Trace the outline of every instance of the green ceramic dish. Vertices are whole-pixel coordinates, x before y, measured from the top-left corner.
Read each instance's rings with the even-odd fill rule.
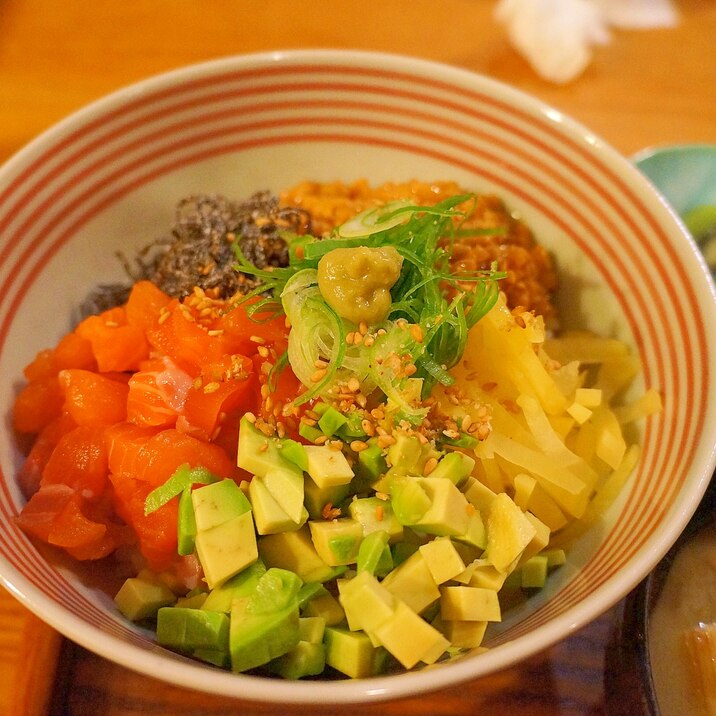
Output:
[[[650,180],[684,221],[703,253],[712,272],[716,272],[716,144],[688,144],[647,149],[637,154],[634,158],[636,165]]]

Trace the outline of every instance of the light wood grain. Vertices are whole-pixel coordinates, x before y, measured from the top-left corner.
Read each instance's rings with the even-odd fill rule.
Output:
[[[572,117],[627,155],[647,146],[671,143],[716,142],[716,2],[712,0],[678,0],[681,24],[676,29],[639,32],[616,31],[610,44],[596,49],[593,62],[583,76],[565,87],[542,82],[510,45],[492,18],[494,0],[384,0],[373,4],[360,0],[132,0],[128,2],[87,2],[83,0],[0,0],[0,162],[55,122],[94,99],[144,77],[186,64],[239,53],[308,47],[333,47],[376,50],[421,56],[484,73],[534,95]],[[58,678],[52,676],[58,644],[57,636],[0,589],[0,714],[41,713],[47,698],[53,714],[152,714],[286,713],[286,708],[245,704],[189,692],[118,667],[78,647],[64,644]],[[617,612],[610,612],[590,626],[542,654],[497,675],[424,698],[404,700],[380,707],[379,713],[488,714],[596,714],[604,712],[604,665]],[[375,713],[374,709],[356,708],[354,714]],[[329,707],[316,713],[336,712]]]

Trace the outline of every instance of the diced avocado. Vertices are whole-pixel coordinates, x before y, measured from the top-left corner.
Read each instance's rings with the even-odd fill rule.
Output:
[[[530,542],[534,538],[536,531],[533,525],[507,494],[501,493],[492,500],[487,521],[488,538],[486,552],[486,556],[489,560],[499,571],[508,572]]]
[[[244,596],[248,596],[254,592],[259,579],[267,570],[262,560],[258,560],[217,587],[211,590],[202,606],[204,610],[230,613],[233,599]]]
[[[443,586],[441,590],[441,618],[445,620],[480,621],[486,621],[497,622],[501,621],[501,611],[497,591],[478,587],[462,586]]]
[[[312,599],[329,593],[322,583],[315,582],[304,583],[298,594],[299,609],[302,611]]]
[[[449,537],[439,537],[421,546],[420,545],[419,550],[426,562],[433,578],[438,585],[453,579],[457,575],[464,571],[465,565]]]
[[[301,641],[306,641],[310,643],[322,643],[324,637],[326,625],[325,619],[321,617],[299,617],[299,633]]]
[[[477,508],[481,515],[485,516],[488,514],[490,506],[497,494],[473,477],[469,477],[463,486],[464,494],[467,500]]]
[[[498,591],[502,588],[506,578],[506,573],[498,571],[487,559],[479,559],[474,561],[472,565],[473,569],[467,586],[486,588]]]
[[[328,521],[312,521],[308,522],[313,543],[317,553],[326,564],[333,566],[348,565],[356,562],[358,551],[364,535],[360,523],[349,518],[341,518]]]
[[[207,530],[198,532],[195,540],[197,553],[204,572],[205,578],[211,590],[257,560],[258,554],[256,537],[252,513],[248,511]],[[237,492],[243,496],[237,486]],[[194,490],[195,494],[202,490]]]
[[[325,582],[335,576],[335,570],[320,557],[315,548],[308,527],[304,526],[300,530],[263,536],[258,541],[259,552],[267,567],[278,567],[289,570],[297,574],[305,583],[312,582]]]
[[[330,593],[325,590],[325,593],[317,595],[306,604],[302,612],[302,616],[309,617],[319,617],[323,619],[327,626],[335,626],[340,624],[345,621],[345,614],[343,609],[338,600]]]
[[[411,668],[420,661],[429,664],[434,663],[445,651],[450,645],[446,638],[436,629],[425,621],[403,602],[398,601],[393,616],[375,629],[375,636],[380,642],[405,668]]]
[[[352,579],[339,580],[339,600],[344,609],[349,627],[352,631],[362,630],[371,637],[376,628],[392,617],[395,611],[397,600],[377,579],[367,572],[362,572]]]
[[[391,592],[394,596],[403,601],[415,612],[420,613],[441,596],[439,590],[426,561],[421,552],[417,551],[386,576],[382,581],[382,585]]]
[[[402,525],[414,525],[425,515],[430,508],[431,504],[430,498],[417,478],[407,478],[400,480],[394,480],[391,486],[391,502],[394,515]]]
[[[120,612],[128,619],[135,622],[154,617],[160,608],[175,604],[176,596],[165,584],[158,580],[147,580],[134,577],[126,580],[114,598],[115,603]]]
[[[297,600],[280,610],[255,615],[251,610],[252,601],[250,596],[235,600],[231,612],[230,635],[230,648],[232,671],[242,672],[268,663],[272,660],[287,653],[299,643],[299,614]]]
[[[200,648],[202,649],[196,649],[192,654],[193,657],[200,660],[223,669],[229,669],[231,665],[230,654],[228,651],[222,651]]]
[[[185,596],[177,599],[175,606],[180,607],[194,609],[201,609],[203,606],[208,596],[208,592],[201,592],[194,594]]]
[[[329,405],[320,417],[318,421],[318,426],[325,435],[332,436],[337,432],[339,428],[346,424],[347,418],[340,412]]]
[[[552,549],[548,550],[545,550],[540,554],[548,559],[548,568],[560,566],[566,563],[566,552],[562,549]]]
[[[294,648],[300,640],[299,623],[298,593],[302,582],[298,576],[286,570],[270,568],[260,577],[253,593],[247,596],[234,599],[231,612],[230,637],[230,649],[232,670],[239,672],[266,664]]]
[[[374,531],[367,535],[362,541],[359,548],[356,565],[356,569],[359,573],[365,571],[377,576],[382,577],[389,573],[393,567],[393,563],[392,554],[388,545],[389,536],[387,532],[383,531]]]
[[[272,673],[287,679],[294,680],[309,676],[315,676],[321,674],[325,668],[325,647],[323,643],[312,643],[301,639],[298,644],[285,654],[271,661],[268,665],[268,670]]]
[[[534,588],[541,589],[545,585],[548,569],[548,561],[547,557],[537,555],[532,557],[523,563],[520,568],[521,576],[521,584],[522,588]]]
[[[298,529],[301,525],[291,519],[274,498],[261,477],[256,476],[249,482],[249,493],[256,529],[259,535],[270,534]]]
[[[283,456],[281,440],[277,437],[264,435],[257,427],[244,417],[240,420],[237,460],[237,465],[253,475],[265,476],[268,470],[278,467],[300,471],[298,467]]]
[[[195,544],[195,538],[197,530],[193,504],[191,493],[191,487],[187,487],[182,492],[179,500],[178,515],[178,526],[177,530],[178,538],[178,546],[177,550],[179,555],[189,555],[194,552]]]
[[[391,543],[400,540],[403,535],[403,526],[394,514],[391,500],[382,500],[377,497],[367,497],[352,500],[349,504],[348,508],[350,516],[361,524],[364,536],[376,531],[384,531],[388,533]]]
[[[422,474],[422,470],[417,468],[422,452],[422,446],[419,440],[416,436],[400,432],[395,435],[395,442],[387,448],[386,457],[388,466],[397,470],[400,475],[415,475]]]
[[[346,418],[346,422],[336,430],[335,434],[344,441],[349,442],[356,439],[362,439],[366,437],[365,429],[363,427],[363,422],[364,416],[361,410],[352,409],[342,415]]]
[[[197,533],[211,529],[245,513],[250,512],[251,506],[248,500],[239,487],[233,480],[227,478],[215,483],[195,489],[191,493]]]
[[[466,532],[461,535],[456,535],[453,537],[468,546],[472,546],[481,550],[484,550],[487,544],[487,531],[479,512],[475,511],[473,514],[469,514]]]
[[[361,484],[368,485],[376,481],[387,472],[388,467],[384,452],[376,441],[368,441],[368,447],[362,450],[358,454],[358,460],[355,468],[356,476],[361,482]]]
[[[271,468],[261,479],[273,498],[293,522],[300,525],[305,518],[304,505],[304,478],[301,473],[293,469],[286,469],[282,467]]]
[[[320,438],[325,439],[324,435],[317,427],[308,424],[301,421],[298,430],[300,436],[311,443],[315,443]]]
[[[354,477],[353,471],[343,453],[339,450],[326,445],[310,445],[305,447],[308,460],[308,467],[307,472],[319,487],[327,487],[339,485],[347,485]]]
[[[471,474],[475,464],[475,460],[464,453],[457,451],[450,451],[438,461],[438,465],[430,473],[430,477],[435,478],[444,478],[449,480],[459,487],[466,481],[468,476]]]
[[[347,496],[350,488],[348,484],[325,487],[319,487],[310,477],[306,477],[304,484],[304,503],[310,519],[322,519],[324,507],[329,504],[335,507],[341,504]]]
[[[281,456],[286,460],[298,467],[302,471],[306,471],[308,466],[307,456],[303,444],[289,438],[283,438],[280,443]]]
[[[413,528],[435,535],[450,535],[459,536],[465,534],[469,526],[469,504],[462,493],[451,481],[440,478],[425,477],[415,479],[420,485],[426,494],[430,502],[429,509],[413,524]]]
[[[532,525],[535,531],[534,535],[524,550],[521,556],[518,565],[523,563],[539,553],[548,545],[551,533],[550,529],[541,521],[530,512],[523,512],[524,516]]]
[[[394,568],[398,567],[417,551],[420,545],[419,543],[403,541],[404,542],[399,542],[392,546],[391,550]]]
[[[183,652],[192,652],[197,649],[208,649],[218,651],[228,651],[229,633],[229,619],[227,614],[180,607],[165,607],[158,610],[156,635],[158,644]]]
[[[374,647],[367,635],[361,632],[351,632],[350,630],[337,627],[327,627],[325,635],[326,657],[326,664],[352,678],[366,678],[380,673],[384,669],[386,652],[380,647]]]
[[[476,648],[480,646],[485,634],[488,622],[451,620],[441,620],[441,630],[453,647],[464,648]]]
[[[256,587],[251,596],[250,612],[254,614],[264,614],[278,611],[293,603],[298,607],[298,594],[302,584],[300,577],[294,573],[288,570],[272,567],[259,577]]]

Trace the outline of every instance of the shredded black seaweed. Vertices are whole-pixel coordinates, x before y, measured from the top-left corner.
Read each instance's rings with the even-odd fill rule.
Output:
[[[242,201],[232,201],[219,194],[194,195],[182,199],[177,206],[174,224],[169,235],[158,239],[143,249],[131,261],[121,254],[117,254],[132,282],[125,284],[106,284],[98,286],[82,304],[82,316],[90,315],[124,303],[134,282],[149,279],[170,296],[182,298],[192,292],[195,286],[211,292],[213,296],[227,299],[238,293],[245,293],[257,286],[256,278],[235,270],[236,256],[231,244],[237,241],[244,255],[258,268],[288,266],[288,249],[282,233],[303,234],[311,232],[311,220],[306,210],[280,206],[278,198],[267,191],[260,191]]]

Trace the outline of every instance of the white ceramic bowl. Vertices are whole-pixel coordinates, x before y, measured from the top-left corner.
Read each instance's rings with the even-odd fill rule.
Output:
[[[716,303],[712,285],[699,254],[671,209],[628,161],[587,130],[555,110],[502,84],[461,70],[414,59],[352,52],[310,51],[230,58],[173,72],[122,90],[76,113],[31,143],[0,170],[0,447],[0,574],[5,585],[32,610],[74,641],[125,666],[191,688],[244,698],[296,703],[337,703],[386,699],[447,686],[505,667],[576,631],[620,599],[646,575],[676,539],[696,507],[713,470],[716,405],[711,398],[716,380]],[[129,252],[162,234],[170,224],[176,200],[191,192],[219,192],[238,198],[260,188],[279,189],[305,178],[349,180],[362,177],[372,180],[450,179],[479,192],[496,192],[532,226],[542,243],[555,252],[562,280],[560,307],[567,326],[586,326],[628,341],[644,360],[643,382],[663,391],[665,412],[642,427],[643,458],[623,493],[600,525],[576,543],[564,568],[555,572],[544,591],[508,616],[490,642],[491,650],[424,671],[358,681],[293,683],[225,673],[157,648],[148,634],[124,621],[90,575],[44,557],[12,523],[23,501],[13,478],[21,459],[11,432],[9,414],[23,367],[39,349],[53,344],[70,327],[74,309],[92,285],[124,277],[113,252],[119,248]]]

